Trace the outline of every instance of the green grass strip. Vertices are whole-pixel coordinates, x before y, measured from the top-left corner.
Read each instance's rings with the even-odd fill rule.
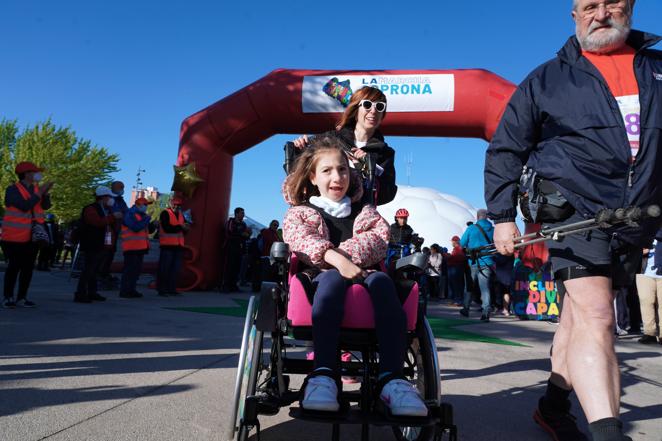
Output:
[[[522,347],[529,347],[529,346],[519,343],[494,337],[486,336],[456,328],[460,326],[473,325],[479,325],[484,323],[476,320],[454,319],[431,317],[427,317],[433,332],[436,338],[457,340],[479,342],[502,345]]]
[[[249,301],[246,299],[232,299],[239,306],[223,307],[189,307],[167,308],[166,309],[183,311],[201,313],[213,314],[237,317],[245,317]]]
[[[454,319],[431,317],[427,317],[433,332],[436,338],[476,342],[521,347],[529,347],[529,346],[515,342],[494,337],[486,336],[475,333],[457,329],[457,327],[471,325],[478,325],[483,323],[476,320]],[[166,309],[200,313],[214,314],[241,318],[245,317],[249,301],[246,299],[239,299],[233,298],[232,300],[239,306],[221,307],[190,307],[164,308]]]

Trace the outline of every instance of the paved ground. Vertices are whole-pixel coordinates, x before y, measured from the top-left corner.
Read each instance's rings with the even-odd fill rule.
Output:
[[[35,309],[0,310],[0,440],[222,440],[228,417],[243,319],[229,315],[216,315],[168,309],[174,307],[237,307],[232,298],[246,299],[249,293],[221,294],[210,292],[189,293],[179,298],[160,298],[142,282],[143,299],[122,299],[107,291],[108,302],[83,305],[71,302],[75,283],[68,280],[68,273],[36,273],[30,297],[40,306]],[[549,364],[547,357],[555,325],[541,322],[525,322],[509,318],[497,318],[489,324],[455,324],[454,332],[465,332],[517,342],[526,346],[507,346],[467,340],[437,339],[444,400],[453,403],[461,441],[509,440],[548,440],[531,420],[532,409],[545,384]],[[662,346],[643,346],[629,336],[618,341],[618,352],[623,374],[623,418],[634,441],[662,441]],[[284,410],[278,416],[262,419],[262,440],[329,440],[329,427],[290,420]],[[440,305],[431,306],[431,316],[456,319],[457,310]],[[360,440],[359,428],[342,429],[342,440]],[[372,440],[394,439],[388,430],[373,430]]]

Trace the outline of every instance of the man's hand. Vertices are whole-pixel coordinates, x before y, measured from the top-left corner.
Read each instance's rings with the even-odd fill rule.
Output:
[[[113,212],[112,214],[115,218],[116,219],[121,219],[123,218],[123,214],[120,212]]]
[[[519,230],[514,222],[508,222],[496,224],[493,237],[496,250],[503,255],[512,255],[514,252],[514,243],[513,238],[521,235],[520,234]]]
[[[304,135],[300,137],[293,141],[294,146],[298,149],[302,149],[306,147],[308,143],[308,139],[307,135]]]

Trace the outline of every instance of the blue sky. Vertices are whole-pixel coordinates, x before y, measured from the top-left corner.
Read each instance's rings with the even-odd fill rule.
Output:
[[[9,0],[0,5],[0,36],[3,43],[0,70],[0,118],[15,119],[27,126],[50,117],[57,125],[72,126],[78,135],[119,154],[121,171],[116,177],[133,186],[137,167],[144,167],[143,182],[168,192],[172,181],[172,168],[177,156],[179,128],[182,119],[260,78],[276,68],[335,69],[434,69],[485,68],[517,84],[536,66],[553,56],[575,29],[570,16],[571,0],[447,1],[386,1],[366,3],[293,1],[202,1],[174,2],[152,1],[79,1]],[[388,137],[387,142],[396,149],[398,183],[429,187],[460,197],[475,206],[483,206],[482,166],[486,141],[469,139]],[[286,208],[280,196],[282,146],[291,136],[275,136],[235,158],[231,206],[242,205],[249,216],[265,224],[272,218],[281,218]],[[638,0],[635,10],[634,28],[662,34],[662,0]],[[407,157],[413,156],[412,175],[407,179]]]

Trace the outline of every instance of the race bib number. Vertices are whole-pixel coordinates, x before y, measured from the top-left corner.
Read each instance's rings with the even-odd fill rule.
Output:
[[[640,104],[638,95],[630,95],[624,96],[616,97],[622,117],[624,121],[626,131],[630,145],[633,162],[639,150],[640,132],[641,128],[640,115]]]

